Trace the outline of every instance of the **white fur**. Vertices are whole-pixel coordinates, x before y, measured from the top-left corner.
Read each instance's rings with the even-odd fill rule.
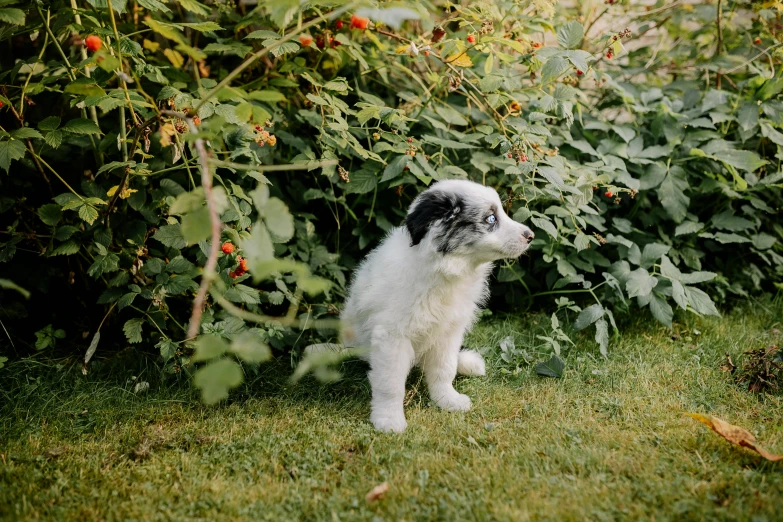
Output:
[[[371,252],[355,273],[343,315],[343,344],[347,347],[370,348],[366,356],[370,364],[369,378],[372,390],[371,421],[381,431],[401,432],[407,425],[403,409],[406,376],[415,364],[422,369],[432,400],[442,409],[465,412],[471,408],[471,398],[456,391],[452,383],[457,373],[476,376],[485,374],[484,361],[476,351],[460,351],[464,336],[475,321],[479,307],[488,297],[487,280],[497,259],[518,257],[526,250],[532,234],[529,229],[506,216],[496,190],[466,181],[450,180],[436,183],[412,203],[408,216],[430,194],[436,192],[458,198],[463,207],[454,214],[463,217],[494,206],[498,226],[494,231],[483,233],[484,224],[451,252],[445,253],[438,251],[439,240],[449,223],[435,222],[420,242],[413,247],[411,234],[405,226],[393,229],[376,250]]]

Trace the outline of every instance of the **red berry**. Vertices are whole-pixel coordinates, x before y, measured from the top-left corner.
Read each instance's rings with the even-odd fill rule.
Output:
[[[101,38],[95,35],[89,35],[85,40],[85,45],[89,50],[94,52],[101,48],[102,44]]]
[[[414,138],[410,137],[407,139],[408,143],[412,143],[413,139]]]
[[[234,245],[230,242],[228,241],[224,243],[223,244],[221,248],[223,253],[227,255],[228,255],[234,252]]]
[[[755,45],[759,45],[763,42],[762,41],[759,37],[755,38],[754,43]]]
[[[595,191],[599,188],[597,186],[593,186],[592,189],[594,191]]]
[[[605,194],[605,195],[607,198],[611,198],[613,195],[614,194],[610,191],[606,191]]]
[[[509,159],[513,157],[513,154],[512,153],[508,153],[507,156]]]
[[[577,76],[582,76],[584,74],[582,70],[577,70],[576,72]]]
[[[472,44],[473,43],[475,43],[476,39],[474,35],[470,35],[467,37],[467,41]]]
[[[323,49],[325,45],[323,36],[319,35],[320,36],[317,36],[315,40],[316,44],[319,49]]]
[[[410,168],[406,165],[404,168],[404,171],[408,171],[409,169]]]
[[[235,271],[231,271],[230,273],[229,271],[229,275],[232,279],[236,279],[238,276],[236,272]]]
[[[307,47],[312,43],[313,39],[311,35],[307,34],[300,34],[299,37],[300,44],[304,47]]]
[[[247,271],[248,271],[247,260],[244,258],[240,257],[238,258],[239,262],[239,266],[243,273]]]
[[[523,162],[527,162],[529,158],[525,155],[522,155],[520,159]]]
[[[367,28],[369,23],[369,19],[367,18],[361,17],[355,14],[351,18],[351,29],[358,29],[363,30]]]
[[[343,28],[343,23],[341,20],[337,20],[335,23],[335,27],[338,31],[339,30]]]
[[[4,102],[0,101],[0,108],[2,108],[4,104],[2,103]]]
[[[607,59],[611,59],[613,57],[613,53],[611,51],[607,53],[606,56]]]
[[[425,57],[428,57],[430,53],[429,51],[425,50],[423,53]]]
[[[533,42],[532,46],[533,46],[534,49],[537,49],[541,47],[541,43],[537,42]]]

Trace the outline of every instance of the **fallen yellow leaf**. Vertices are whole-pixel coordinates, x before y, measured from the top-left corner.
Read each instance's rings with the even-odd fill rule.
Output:
[[[469,56],[463,52],[452,55],[446,59],[446,63],[459,67],[472,67],[473,63]]]
[[[770,453],[756,444],[756,440],[754,435],[743,428],[728,423],[718,418],[695,413],[688,413],[687,415],[703,423],[725,439],[730,442],[750,449],[756,452],[767,460],[774,461],[783,460],[783,456]]]

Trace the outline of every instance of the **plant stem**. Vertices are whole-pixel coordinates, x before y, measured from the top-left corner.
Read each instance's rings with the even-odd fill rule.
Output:
[[[719,57],[721,53],[723,41],[723,37],[721,20],[722,16],[722,0],[718,0],[717,5],[717,10],[716,19],[718,35],[716,48],[715,57]],[[716,88],[721,90],[721,73],[717,71],[716,76]]]
[[[74,11],[74,19],[77,24],[80,25],[82,24],[80,15],[78,12],[78,8],[75,0],[71,0],[71,6]],[[96,125],[99,126],[98,118],[97,113],[95,106],[91,106],[89,110],[91,118]],[[81,55],[83,61],[87,60],[88,56],[86,47],[82,44],[81,51]],[[90,71],[89,67],[85,67],[84,73],[89,79],[90,75]],[[102,158],[101,159],[101,163],[103,163]],[[99,154],[102,156],[102,153]],[[47,14],[48,17],[48,11]]]
[[[115,36],[118,58],[120,65],[120,71],[123,71],[122,55],[119,34],[117,28],[112,4],[112,0],[107,0],[108,8],[113,31]],[[120,77],[120,84],[125,94],[126,100],[130,110],[134,125],[138,125],[139,122],[132,105],[126,82]],[[125,128],[124,113],[122,110],[121,112],[123,119],[122,125],[123,129]]]
[[[200,323],[207,294],[212,281],[216,275],[215,269],[217,265],[217,261],[222,225],[212,193],[212,177],[209,167],[209,158],[203,138],[196,138],[194,144],[199,154],[202,185],[209,213],[211,228],[211,243],[200,286],[194,301],[190,322],[188,328],[187,338],[191,339],[197,337],[200,327]],[[172,111],[162,111],[163,114],[183,119],[187,122],[190,132],[197,136],[198,130],[192,119],[183,113]]]
[[[84,198],[79,194],[42,158],[33,151],[31,149],[31,154],[41,163],[49,169],[69,190],[81,200],[84,201]]]
[[[31,66],[30,73],[27,78],[22,89],[20,100],[19,115],[20,119],[22,116],[24,111],[25,93],[26,89],[33,74],[34,70]],[[47,31],[45,34],[45,39],[38,57],[36,64],[41,61],[45,52],[49,39],[49,34]],[[46,25],[48,26],[50,22],[50,12],[47,8],[47,12]]]

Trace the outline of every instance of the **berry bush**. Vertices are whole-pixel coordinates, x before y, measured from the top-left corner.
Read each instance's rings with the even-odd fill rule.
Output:
[[[597,349],[606,356],[618,315],[643,312],[670,328],[675,312],[718,315],[715,303],[781,289],[781,157],[783,114],[780,47],[783,42],[780,4],[744,1],[666,2],[586,1],[569,8],[548,0],[449,2],[351,2],[144,0],[1,0],[0,9],[0,163],[0,252],[3,343],[15,357],[55,348],[79,357],[86,372],[94,352],[128,346],[155,350],[167,375],[191,375],[208,403],[219,400],[272,351],[296,354],[308,342],[334,338],[349,271],[404,215],[408,203],[434,180],[465,177],[497,188],[511,216],[536,230],[530,256],[498,267],[491,306],[519,313],[533,306],[552,307],[552,334],[539,337],[544,347],[558,353],[568,340],[559,325],[570,316],[576,329],[593,328]]]

